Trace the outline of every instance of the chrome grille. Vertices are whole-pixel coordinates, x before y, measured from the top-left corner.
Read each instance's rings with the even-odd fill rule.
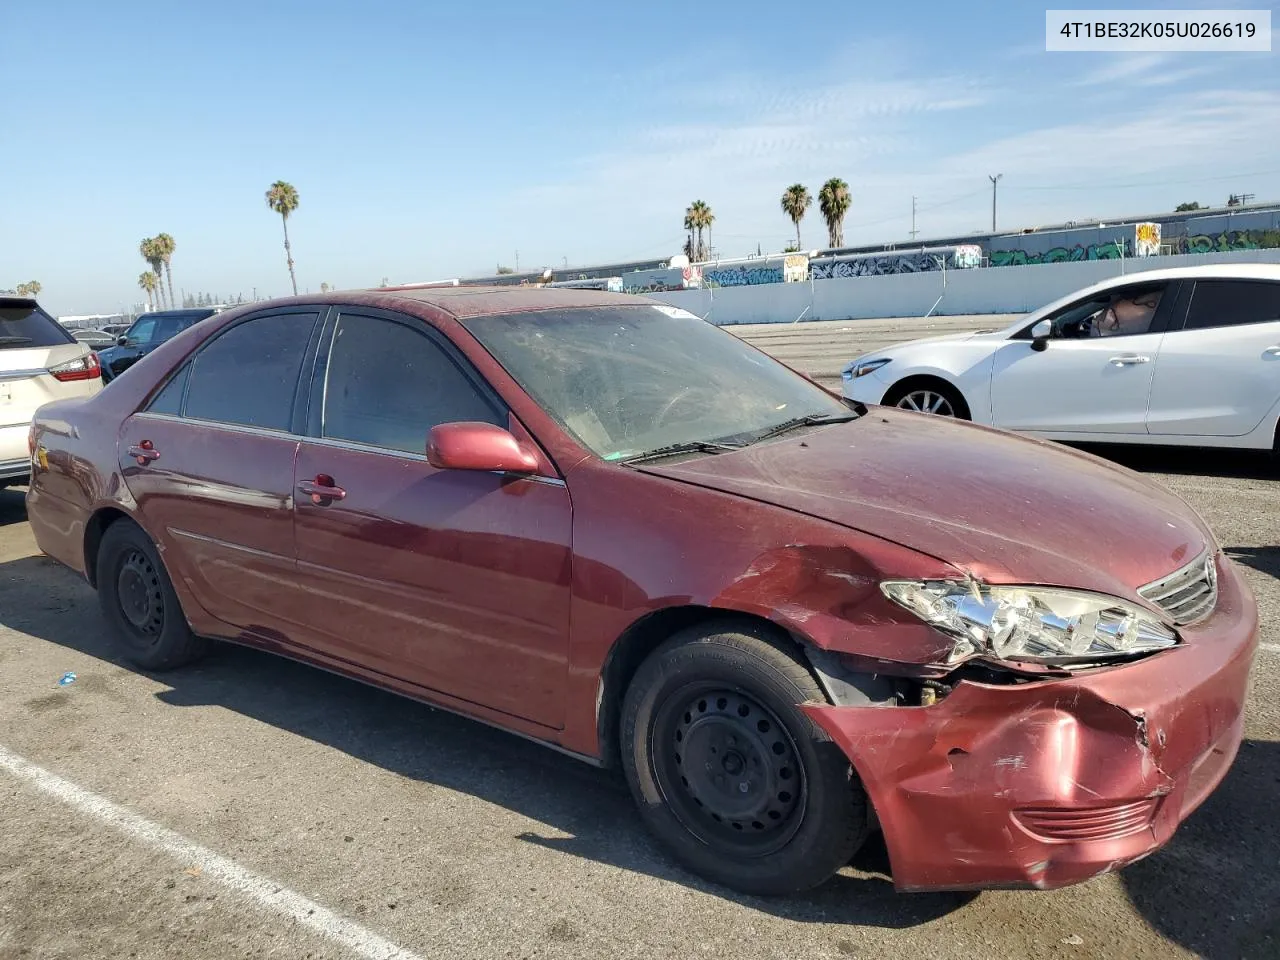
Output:
[[[1138,593],[1143,597],[1165,611],[1179,625],[1191,624],[1209,615],[1216,606],[1218,591],[1217,587],[1215,557],[1210,553],[1206,553],[1173,573],[1139,588]]]

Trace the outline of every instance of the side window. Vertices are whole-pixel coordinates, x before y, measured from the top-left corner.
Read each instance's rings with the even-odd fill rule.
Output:
[[[291,426],[295,391],[304,356],[318,314],[291,313],[256,318],[232,327],[204,346],[192,361],[184,414],[189,418],[287,431]]]
[[[329,356],[321,425],[321,436],[422,454],[431,428],[444,422],[479,421],[506,426],[507,420],[467,376],[455,361],[424,333],[394,321],[345,314],[339,318]]]
[[[128,339],[132,343],[147,343],[153,340],[158,321],[155,317],[139,319],[127,332]]]
[[[1050,316],[1053,327],[1052,337],[1066,339],[1083,339],[1143,334],[1150,331],[1165,290],[1165,284],[1156,285],[1128,286],[1101,293],[1087,300],[1077,302]]]
[[[1261,281],[1227,280],[1196,281],[1184,329],[1189,330],[1280,321],[1280,283]]]
[[[152,400],[147,408],[147,412],[177,416],[181,414],[182,401],[190,371],[191,365],[186,363],[178,373],[173,376],[165,386]]]

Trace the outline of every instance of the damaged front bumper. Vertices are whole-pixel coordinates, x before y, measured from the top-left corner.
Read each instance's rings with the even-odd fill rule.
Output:
[[[896,888],[907,891],[1014,887],[1053,888],[1075,883],[1134,862],[1160,848],[1224,778],[1242,739],[1245,700],[1257,639],[1257,606],[1250,591],[1229,560],[1220,562],[1218,607],[1210,618],[1183,632],[1184,644],[1141,661],[1054,680],[1007,685],[962,682],[934,705],[917,707],[855,707],[809,704],[802,707],[846,752],[864,784],[884,832]]]

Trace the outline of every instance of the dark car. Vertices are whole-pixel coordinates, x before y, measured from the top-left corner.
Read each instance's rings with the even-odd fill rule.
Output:
[[[118,338],[106,330],[98,329],[81,329],[70,331],[75,340],[88,346],[96,352],[116,344]]]
[[[214,638],[261,647],[483,720],[601,765],[621,763],[646,824],[694,871],[752,894],[798,891],[821,882],[847,863],[872,829],[882,829],[898,888],[1057,887],[1119,868],[1158,849],[1225,776],[1243,735],[1243,706],[1258,633],[1258,607],[1243,578],[1196,513],[1160,485],[1095,457],[981,426],[843,400],[720,328],[664,304],[606,292],[511,287],[392,289],[283,300],[235,310],[179,334],[91,399],[47,405],[33,427],[30,524],[41,550],[87,576],[123,655],[147,671],[193,662]]]
[[[160,345],[194,324],[218,312],[208,308],[150,312],[140,317],[115,341],[116,345],[97,350],[102,367],[102,373],[104,381],[110,381]]]

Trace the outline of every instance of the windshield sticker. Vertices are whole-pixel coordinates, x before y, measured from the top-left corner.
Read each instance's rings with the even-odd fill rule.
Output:
[[[694,314],[680,308],[664,305],[654,304],[653,308],[674,319],[684,319],[697,320],[701,319]]]

